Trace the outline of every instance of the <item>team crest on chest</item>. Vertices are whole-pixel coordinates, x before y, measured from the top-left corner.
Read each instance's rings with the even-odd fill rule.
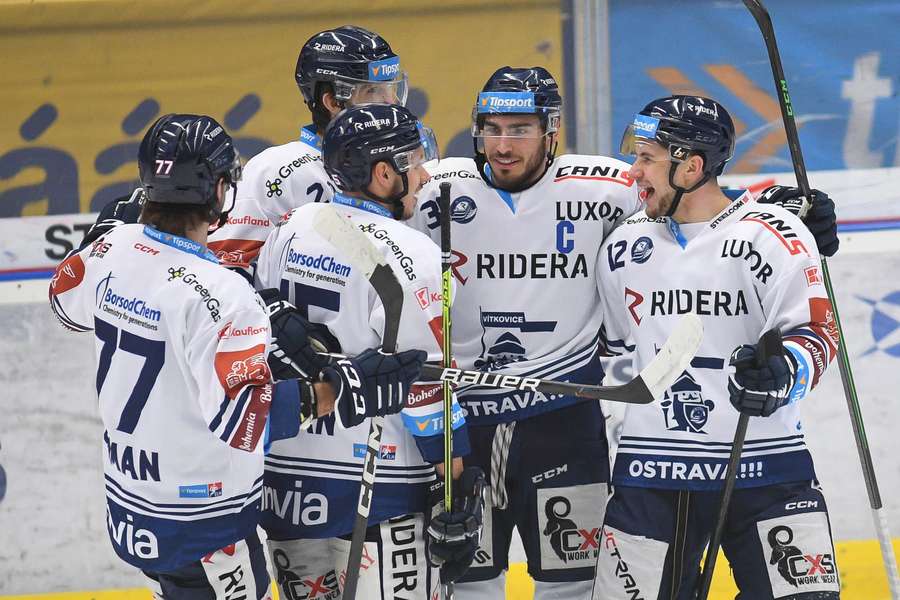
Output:
[[[453,200],[450,207],[450,212],[452,221],[462,224],[470,223],[475,218],[477,211],[477,205],[471,197],[465,196],[460,196]]]
[[[695,433],[707,433],[703,429],[707,423],[710,411],[714,409],[714,403],[710,400],[703,400],[701,387],[686,370],[679,379],[667,390],[661,403],[667,429],[671,431],[683,431]]]
[[[634,242],[631,248],[631,258],[633,262],[641,264],[646,262],[650,257],[653,251],[653,242],[648,236],[642,236]]]

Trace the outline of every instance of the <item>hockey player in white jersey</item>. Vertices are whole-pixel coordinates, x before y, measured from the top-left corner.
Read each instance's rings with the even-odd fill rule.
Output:
[[[818,383],[840,343],[822,274],[815,240],[796,216],[778,206],[758,204],[746,191],[735,199],[723,193],[715,181],[734,151],[734,127],[726,109],[711,99],[693,96],[673,96],[652,101],[636,116],[623,137],[622,152],[636,157],[630,173],[646,200],[646,210],[628,219],[607,238],[596,267],[604,309],[605,332],[610,349],[634,346],[634,369],[647,365],[682,313],[699,314],[708,333],[691,365],[671,388],[654,404],[628,406],[613,471],[614,492],[607,506],[593,597],[597,599],[693,599],[701,556],[716,522],[723,480],[740,411],[751,416],[722,543],[742,599],[838,598],[840,589],[826,506],[804,440],[800,409],[811,389]],[[757,339],[776,326],[783,334],[783,354],[758,359]]]
[[[413,214],[416,193],[429,175],[421,165],[438,156],[433,134],[400,105],[372,104],[344,110],[327,128],[323,146],[325,167],[339,189],[330,205],[310,204],[300,207],[270,234],[259,256],[256,274],[260,287],[279,287],[286,298],[308,312],[309,320],[326,325],[341,344],[336,350],[351,354],[364,347],[379,344],[385,325],[385,308],[366,277],[314,228],[317,212],[339,210],[372,241],[399,278],[405,292],[397,342],[398,348],[423,348],[434,361],[441,356],[441,277],[439,248],[425,236],[400,222]],[[264,525],[281,593],[290,600],[305,598],[315,591],[325,598],[337,598],[341,593],[358,497],[367,433],[363,428],[343,430],[320,418],[307,435],[274,443],[266,462]],[[385,421],[357,597],[371,599],[434,598],[439,578],[425,559],[425,539],[430,485],[434,480],[434,465],[443,462],[442,394],[438,384],[414,385],[405,410]],[[432,542],[432,556],[452,557],[442,565],[442,579],[459,577],[474,557],[480,527],[454,543],[438,540]],[[467,509],[445,517],[481,520],[482,503],[476,492],[484,476],[477,467],[468,469],[454,491]],[[461,407],[453,402],[454,457],[469,451]],[[461,459],[455,458],[454,475],[462,470]]]
[[[329,412],[335,403],[343,421],[356,421],[356,405],[344,391],[352,380],[384,387],[382,402],[365,403],[364,413],[381,405],[386,413],[400,410],[405,388],[416,378],[425,353],[380,354],[371,351],[349,361],[352,369],[325,366],[328,382],[286,381],[273,386],[267,356],[270,340],[270,318],[261,300],[244,278],[222,267],[205,245],[208,226],[224,218],[225,197],[240,177],[240,162],[229,135],[209,116],[165,115],[146,133],[139,150],[140,174],[146,196],[139,223],[117,224],[123,214],[114,212],[91,229],[90,242],[61,262],[50,284],[50,303],[61,324],[77,332],[95,332],[97,357],[96,385],[104,428],[103,451],[109,536],[119,557],[144,572],[156,598],[170,600],[262,599],[270,597],[264,552],[256,531],[261,502],[264,442],[298,434],[303,417]],[[272,326],[303,334],[283,309],[272,318]],[[305,355],[295,342],[282,357],[307,365]]]
[[[383,37],[362,28],[348,25],[320,32],[311,37],[302,48],[296,64],[295,78],[306,105],[311,112],[313,123],[301,128],[299,139],[267,149],[250,159],[245,167],[235,206],[226,224],[211,235],[209,247],[227,264],[246,270],[257,255],[265,239],[281,218],[295,208],[310,202],[328,202],[336,190],[324,170],[321,158],[321,137],[330,120],[344,108],[362,103],[377,102],[405,103],[407,95],[407,78],[400,65],[400,60]]]
[[[452,310],[454,355],[461,367],[600,385],[604,375],[598,359],[599,299],[594,280],[599,246],[614,226],[639,209],[640,201],[626,163],[605,156],[556,155],[562,103],[555,80],[544,68],[498,68],[477,96],[472,118],[476,159],[452,158],[442,160],[419,196],[416,226],[438,240],[438,185],[445,180],[452,183],[452,240],[457,291]],[[537,598],[585,598],[590,592],[609,471],[604,420],[599,404],[572,397],[483,389],[460,389],[460,401],[466,410],[474,462],[489,472],[492,504],[477,560],[456,590],[458,599],[502,597],[512,530],[516,527],[523,542]]]

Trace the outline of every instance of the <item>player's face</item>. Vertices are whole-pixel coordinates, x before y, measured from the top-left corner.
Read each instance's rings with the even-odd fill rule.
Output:
[[[407,173],[409,185],[409,192],[403,199],[404,211],[403,216],[403,220],[411,219],[414,214],[416,206],[416,195],[430,178],[430,175],[423,166],[420,165],[409,170]]]
[[[424,167],[425,159],[425,151],[421,148],[414,150],[411,159],[411,167],[407,170],[408,193],[402,200],[404,208],[402,220],[407,220],[414,215],[416,204],[416,195],[430,178],[430,175]],[[399,193],[402,189],[402,181],[399,175],[397,175],[396,189],[394,193]]]
[[[359,84],[354,87],[348,106],[371,103],[383,103],[392,104],[399,103],[400,101],[396,82],[376,82],[371,83]]]
[[[543,174],[543,166],[552,141],[550,136],[544,134],[540,119],[537,115],[491,115],[486,117],[483,129],[484,152],[491,169],[494,184],[501,189],[520,189],[532,183]]]
[[[647,215],[652,218],[657,218],[666,215],[671,205],[675,195],[675,190],[669,185],[669,171],[671,163],[667,150],[657,143],[642,142],[636,145],[634,162],[629,170],[629,174],[637,184],[640,190],[640,197],[644,202]]]

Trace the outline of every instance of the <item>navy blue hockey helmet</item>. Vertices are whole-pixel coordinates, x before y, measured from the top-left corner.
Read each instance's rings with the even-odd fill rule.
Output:
[[[667,149],[671,164],[669,172],[669,184],[676,192],[666,216],[674,215],[683,194],[692,192],[702,186],[712,177],[720,175],[733,155],[735,142],[735,131],[732,119],[723,106],[714,100],[698,96],[675,95],[652,101],[643,108],[626,128],[620,146],[620,153],[627,155],[635,155],[639,143],[655,142]],[[691,154],[700,155],[703,159],[703,176],[689,188],[678,187],[674,181],[675,172],[679,163],[684,162]]]
[[[704,159],[704,173],[708,177],[721,175],[726,164],[733,156],[735,141],[735,131],[731,117],[722,105],[714,100],[698,96],[676,95],[652,101],[638,113],[623,135],[620,151],[625,155],[635,154],[635,147],[641,140],[657,142],[669,151],[670,160],[681,163],[691,154],[700,154]]]
[[[224,213],[217,208],[216,184],[223,177],[227,185],[235,187],[240,178],[242,169],[239,154],[230,136],[216,120],[209,116],[186,114],[169,114],[159,118],[146,133],[139,147],[138,159],[140,178],[147,201],[163,204],[189,206],[209,206],[213,222]]]
[[[477,97],[472,116],[473,137],[482,137],[486,135],[483,128],[484,117],[489,114],[538,114],[547,134],[559,130],[562,101],[557,82],[547,70],[541,67],[517,68],[506,66],[495,71],[487,81]]]
[[[389,102],[405,105],[408,87],[406,74],[401,70],[399,57],[395,54],[386,40],[377,34],[360,27],[347,25],[315,34],[304,45],[299,55],[295,71],[295,79],[307,105],[315,112],[318,104],[318,84],[327,82],[332,85],[336,100],[346,106],[368,102]]]
[[[405,107],[394,104],[367,104],[346,109],[337,115],[327,127],[323,142],[323,159],[325,170],[339,189],[349,192],[363,192],[377,200],[397,205],[408,192],[407,172],[427,161],[438,159],[438,150],[433,131],[424,125]],[[404,185],[402,193],[390,198],[379,198],[368,190],[371,179],[372,167],[379,162],[388,162],[402,177]]]
[[[562,100],[557,82],[544,67],[517,68],[505,66],[496,70],[487,81],[478,95],[472,113],[472,132],[476,166],[483,179],[491,186],[495,185],[489,172],[483,144],[484,138],[497,137],[541,137],[558,132],[561,124]],[[539,130],[529,127],[522,127],[512,130],[499,131],[486,119],[490,115],[506,115],[510,114],[534,114],[538,116],[541,126]],[[557,145],[555,141],[547,151],[544,173],[554,159]],[[522,191],[541,178],[537,177],[528,185],[507,190],[513,192]]]

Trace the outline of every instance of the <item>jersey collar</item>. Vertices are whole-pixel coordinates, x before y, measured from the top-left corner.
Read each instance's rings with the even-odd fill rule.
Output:
[[[160,231],[145,224],[143,231],[145,235],[158,242],[180,251],[195,255],[202,259],[218,264],[219,262],[218,258],[204,245],[186,238]]]
[[[311,124],[301,127],[299,140],[304,143],[321,152],[322,146],[322,139],[316,132],[315,126]]]
[[[707,227],[695,237],[700,237],[734,219],[744,205],[753,200],[753,197],[748,190],[732,189],[727,189],[722,192],[733,201],[732,203],[725,207],[721,212],[708,222]],[[680,226],[675,220],[670,217],[666,217],[667,228],[674,239],[682,249],[686,248],[688,241],[681,230]]]
[[[379,204],[370,200],[361,199],[350,197],[340,193],[336,193],[330,202],[337,204],[353,207],[367,212],[393,219],[392,212]]]

